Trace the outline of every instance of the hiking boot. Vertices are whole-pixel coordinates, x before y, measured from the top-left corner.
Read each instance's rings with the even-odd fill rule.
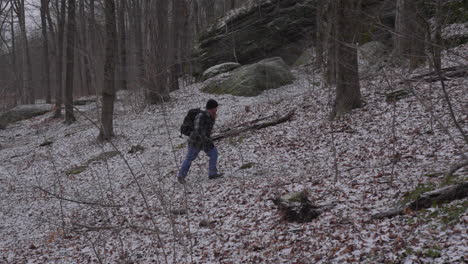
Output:
[[[186,181],[184,177],[179,176],[178,175],[177,180],[180,184],[186,184]]]
[[[221,174],[217,173],[218,174],[211,175],[210,174],[209,179],[216,179],[224,176],[223,175],[221,172]]]

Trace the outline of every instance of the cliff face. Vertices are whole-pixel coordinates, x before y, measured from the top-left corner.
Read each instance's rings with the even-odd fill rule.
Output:
[[[315,0],[276,0],[274,1],[264,1],[257,5],[241,9],[218,22],[201,35],[194,57],[197,64],[203,70],[211,66],[225,62],[234,61],[244,64],[254,62],[267,57],[280,56],[289,64],[293,63],[301,53],[315,29]]]
[[[305,49],[312,44],[311,40],[315,33],[316,28],[317,0],[264,0],[262,1],[254,1],[251,5],[233,11],[213,25],[201,35],[193,56],[199,74],[208,68],[212,66],[226,62],[235,62],[246,64],[270,57],[279,56],[288,64],[293,64]],[[376,39],[391,46],[391,35],[388,29],[394,27],[395,8],[394,1],[382,0],[363,0],[362,5],[363,16],[359,27],[361,34],[358,42],[362,44]]]

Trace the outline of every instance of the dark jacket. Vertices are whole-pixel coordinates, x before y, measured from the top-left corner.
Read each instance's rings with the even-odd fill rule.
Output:
[[[190,135],[188,143],[190,146],[208,151],[212,149],[214,146],[213,142],[211,138],[211,134],[213,127],[215,123],[215,119],[206,111],[203,111],[197,115],[194,122],[194,128]]]

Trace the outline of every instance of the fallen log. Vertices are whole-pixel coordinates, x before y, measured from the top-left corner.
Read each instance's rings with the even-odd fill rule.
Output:
[[[220,134],[214,135],[212,138],[213,141],[219,140],[223,138],[231,137],[236,136],[247,131],[260,129],[286,122],[287,121],[291,119],[291,118],[294,114],[295,110],[293,110],[289,112],[289,113],[274,120],[265,122],[258,123],[244,127],[237,128],[232,130],[229,130]]]
[[[444,68],[440,70],[440,72],[435,71],[415,76],[409,79],[404,80],[399,82],[399,84],[402,84],[406,82],[416,82],[420,80],[423,80],[429,82],[433,82],[443,80],[447,80],[447,78],[456,78],[467,77],[468,75],[468,65],[464,65],[462,66],[457,66]]]
[[[435,190],[421,194],[416,200],[409,203],[403,206],[379,213],[373,215],[371,219],[380,219],[393,217],[398,215],[402,215],[407,210],[417,211],[422,209],[431,207],[433,205],[446,203],[455,200],[462,199],[468,196],[468,182],[464,182],[459,184],[449,186]]]
[[[449,169],[445,174],[445,178],[449,178],[453,176],[453,172],[454,173],[460,169],[465,167],[468,166],[468,160],[465,160],[455,164],[451,167]]]

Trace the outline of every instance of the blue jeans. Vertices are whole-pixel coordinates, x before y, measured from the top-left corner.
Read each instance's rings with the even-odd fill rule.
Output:
[[[178,177],[186,178],[192,162],[196,159],[201,149],[190,146],[188,146],[188,152],[178,174]],[[216,147],[214,147],[210,150],[205,152],[209,157],[209,165],[208,176],[210,176],[214,175],[218,173],[217,168],[218,151],[217,151]]]

